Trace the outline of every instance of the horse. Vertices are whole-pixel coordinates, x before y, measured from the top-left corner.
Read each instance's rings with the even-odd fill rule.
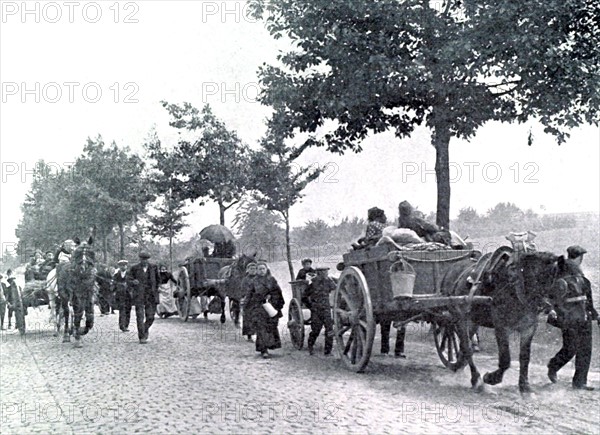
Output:
[[[241,285],[242,281],[246,274],[246,268],[249,263],[256,261],[255,257],[242,254],[231,264],[220,269],[218,273],[218,277],[223,283],[221,286],[222,293],[228,297],[230,301],[230,314],[235,325],[239,327],[240,306],[240,302],[243,297]],[[223,310],[225,305],[223,299]]]
[[[94,324],[94,313],[93,298],[96,279],[95,254],[91,245],[92,237],[88,243],[83,243],[74,250],[70,262],[66,263],[60,263],[57,267],[57,274],[58,294],[60,298],[65,321],[64,326],[63,342],[70,342],[69,329],[69,301],[73,306],[73,317],[72,324],[76,347],[82,347],[81,337],[87,334]],[[85,311],[86,321],[84,331],[80,330],[80,323]]]
[[[502,382],[504,373],[510,366],[511,360],[509,344],[509,331],[518,331],[520,338],[520,347],[519,356],[520,368],[518,385],[521,394],[527,394],[532,392],[528,379],[528,370],[531,352],[531,344],[537,328],[539,314],[554,305],[568,318],[569,323],[585,320],[585,299],[581,283],[573,277],[579,274],[574,264],[563,257],[547,252],[534,252],[519,254],[509,247],[500,247],[495,252],[484,255],[474,264],[473,260],[467,258],[451,266],[442,279],[442,293],[450,296],[467,295],[492,297],[492,303],[488,305],[476,305],[466,309],[458,305],[450,306],[450,310],[456,320],[455,324],[460,344],[460,348],[457,364],[451,368],[457,370],[469,365],[471,372],[471,383],[473,387],[480,390],[483,386],[480,374],[473,361],[469,327],[469,321],[476,325],[494,329],[498,350],[498,369],[484,375],[483,382],[490,385],[496,385]]]

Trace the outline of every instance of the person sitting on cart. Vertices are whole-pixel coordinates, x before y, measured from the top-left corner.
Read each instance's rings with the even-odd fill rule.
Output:
[[[220,258],[233,258],[236,253],[236,249],[235,245],[233,241],[227,241],[223,242],[218,242],[214,243],[214,249],[211,257]]]
[[[324,354],[330,356],[333,344],[333,320],[331,314],[331,310],[329,294],[337,288],[334,282],[328,275],[329,267],[318,267],[316,270],[316,276],[306,290],[304,295],[310,303],[311,315],[311,331],[308,338],[308,348],[310,355],[314,355],[314,345],[324,325],[325,328],[325,343]]]
[[[383,229],[386,227],[387,219],[384,210],[378,208],[378,207],[374,207],[368,210],[368,222],[365,235],[352,245],[354,249],[362,249],[376,244],[382,236]]]
[[[43,260],[43,256],[41,250],[36,250],[34,254],[31,256],[30,261],[27,265],[24,278],[26,282],[34,281],[38,279],[38,277]]]
[[[41,265],[36,279],[45,280],[50,272],[55,268],[56,264],[54,261],[54,254],[51,250],[45,253],[45,261]]]
[[[302,268],[298,272],[296,278],[297,282],[299,280],[307,281],[310,285],[310,282],[316,275],[315,269],[312,268],[312,261],[309,257],[302,260]],[[310,309],[310,303],[304,294],[301,301],[303,305]]]
[[[435,242],[451,246],[451,236],[449,232],[426,220],[419,216],[419,212],[413,209],[412,205],[407,201],[402,201],[399,205],[399,209],[398,228],[406,228],[415,232],[416,234],[427,242]]]
[[[310,278],[310,275],[315,275],[315,269],[312,268],[312,261],[310,258],[306,258],[302,260],[302,267],[298,272],[296,278],[296,280],[306,280]]]

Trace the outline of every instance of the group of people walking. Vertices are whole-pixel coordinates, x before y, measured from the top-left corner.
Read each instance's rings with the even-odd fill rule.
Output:
[[[136,319],[139,343],[144,344],[149,341],[149,331],[157,313],[162,317],[167,317],[177,313],[177,308],[175,304],[171,285],[177,283],[173,276],[164,265],[158,266],[149,262],[151,255],[142,251],[139,255],[139,263],[129,267],[127,259],[118,261],[118,269],[113,276],[116,306],[119,312],[119,327],[121,331],[128,333],[131,315],[131,309],[135,308]]]

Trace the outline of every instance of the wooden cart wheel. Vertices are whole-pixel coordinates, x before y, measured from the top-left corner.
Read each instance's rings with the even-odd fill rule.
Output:
[[[304,319],[300,301],[295,298],[290,301],[288,312],[288,327],[290,334],[291,340],[294,347],[299,350],[303,349],[305,331],[304,324]]]
[[[25,308],[21,297],[21,293],[17,284],[12,280],[11,286],[13,309],[15,316],[15,325],[21,335],[24,335],[26,330],[25,321]]]
[[[357,372],[363,372],[369,361],[372,350],[376,327],[368,285],[363,273],[359,268],[353,266],[345,268],[341,275],[335,292],[333,309],[334,325],[334,332],[336,339],[338,353],[347,367]]]
[[[448,368],[454,371],[458,370],[458,357],[460,349],[459,344],[460,343],[458,334],[455,325],[451,323],[442,323],[432,322],[435,345],[438,355],[442,363]]]
[[[189,314],[191,301],[191,290],[189,276],[187,269],[185,267],[181,267],[178,278],[178,283],[179,287],[178,296],[176,300],[176,304],[180,318],[185,322],[187,322],[189,318]]]

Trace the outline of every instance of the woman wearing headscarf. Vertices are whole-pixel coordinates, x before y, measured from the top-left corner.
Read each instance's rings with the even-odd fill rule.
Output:
[[[270,273],[266,263],[264,262],[257,262],[257,275],[253,283],[248,289],[245,298],[246,305],[245,312],[250,321],[249,325],[256,333],[256,351],[261,353],[262,358],[269,358],[268,350],[281,348],[281,341],[278,330],[278,322],[282,315],[281,311],[284,305],[284,301],[281,289],[276,280]],[[272,307],[276,311],[272,317],[266,310]]]
[[[173,293],[173,285],[177,285],[177,282],[172,274],[167,269],[166,265],[160,265],[159,270],[159,303],[157,307],[157,312],[160,318],[167,318],[177,314],[178,312]]]
[[[246,276],[242,279],[241,286],[242,294],[247,295],[252,289],[256,277],[257,271],[257,264],[254,262],[250,262],[246,267]],[[246,307],[246,301],[244,296],[241,302],[242,312],[243,310],[242,329],[242,334],[246,336],[248,341],[252,342],[252,335],[256,334],[256,330],[253,330],[250,318],[250,314]]]
[[[368,222],[365,235],[352,245],[354,249],[361,249],[366,247],[375,245],[379,240],[386,225],[387,219],[384,210],[378,208],[378,207],[374,207],[369,209],[367,214]]]

